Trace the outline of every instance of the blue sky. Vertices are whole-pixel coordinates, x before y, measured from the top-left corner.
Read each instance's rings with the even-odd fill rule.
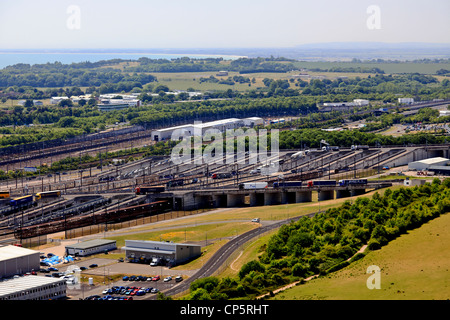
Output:
[[[228,0],[224,1],[208,0],[173,0],[169,1],[137,0],[118,1],[114,0],[0,0],[0,49],[49,48],[220,48],[253,47],[289,47],[309,43],[366,41],[373,42],[423,42],[450,43],[450,0],[390,0],[316,0],[312,1],[294,0]],[[366,22],[370,17],[366,9],[371,5],[376,5],[380,10],[380,29],[369,30]],[[73,4],[80,10],[77,20],[66,10]],[[73,28],[66,26],[68,21],[80,21]]]

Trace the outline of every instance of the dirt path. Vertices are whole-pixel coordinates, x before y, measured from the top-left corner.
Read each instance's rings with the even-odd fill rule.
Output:
[[[302,281],[296,281],[285,286],[277,289],[273,291],[272,290],[273,294],[276,294],[283,291],[293,287],[300,283]],[[363,253],[367,247],[367,245],[363,245],[353,256],[346,260],[346,261],[350,261],[355,255],[359,253]],[[316,274],[302,280],[304,281],[308,281],[313,279],[319,276],[320,275]],[[266,293],[266,294],[256,297],[257,300],[266,297],[270,297],[270,293]]]

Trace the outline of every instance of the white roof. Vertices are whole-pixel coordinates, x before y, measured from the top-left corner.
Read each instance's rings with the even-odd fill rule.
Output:
[[[40,254],[37,251],[21,247],[14,246],[12,245],[7,245],[9,246],[0,247],[0,261],[5,260],[7,260],[33,254]]]
[[[41,276],[32,275],[16,278],[6,281],[0,282],[0,297],[2,296],[24,291],[45,285],[53,284],[59,282],[67,280],[57,278]]]
[[[187,125],[182,125],[174,127],[167,128],[155,130],[152,132],[160,132],[173,131],[179,129],[183,129],[193,127],[193,125],[191,124],[185,124]]]
[[[449,162],[450,160],[450,159],[445,158],[441,157],[437,157],[433,158],[430,158],[413,162],[411,163],[416,163],[433,164],[438,163]]]
[[[224,119],[210,122],[194,124],[190,124],[182,125],[174,127],[167,128],[156,130],[153,131],[155,132],[162,132],[173,131],[178,129],[193,128],[204,128],[223,125],[225,124],[234,123],[242,121],[241,119],[235,118],[231,118],[227,119]]]

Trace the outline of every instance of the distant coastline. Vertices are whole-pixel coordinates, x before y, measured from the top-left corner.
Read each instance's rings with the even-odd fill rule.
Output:
[[[20,63],[28,64],[32,65],[59,62],[66,64],[84,62],[88,61],[93,62],[115,59],[132,60],[136,60],[142,57],[147,57],[153,59],[173,59],[185,57],[200,59],[205,58],[222,58],[225,60],[233,60],[247,56],[218,54],[188,53],[154,53],[133,51],[121,51],[117,50],[111,51],[106,50],[102,51],[65,50],[35,50],[31,49],[27,50],[14,50],[0,50],[0,68],[4,68],[8,66]]]

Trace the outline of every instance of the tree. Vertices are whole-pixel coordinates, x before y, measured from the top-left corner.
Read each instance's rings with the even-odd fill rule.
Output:
[[[58,104],[58,106],[63,107],[73,107],[73,102],[69,99],[65,99],[61,100]]]
[[[243,278],[252,271],[263,273],[265,272],[265,268],[259,261],[253,260],[249,262],[242,266],[241,270],[240,270],[238,275],[241,280]]]

